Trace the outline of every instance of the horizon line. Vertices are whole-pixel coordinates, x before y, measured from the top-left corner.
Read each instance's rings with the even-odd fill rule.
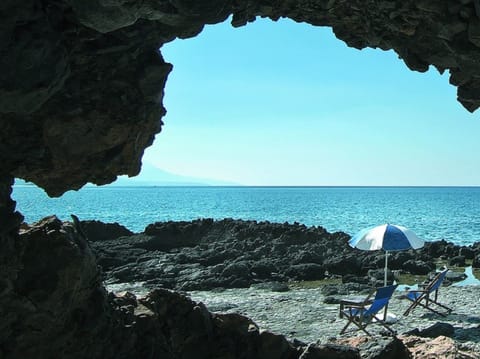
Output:
[[[250,188],[480,188],[480,185],[243,185],[239,184],[231,185],[210,185],[206,184],[190,185],[181,185],[183,184],[173,185],[156,184],[148,185],[117,185],[113,183],[112,184],[99,186],[93,185],[99,188],[107,186],[114,187],[193,187],[206,188],[210,187],[237,188],[243,187]]]
[[[203,184],[128,184],[117,184],[113,181],[112,183],[103,185],[98,185],[90,183],[85,184],[82,188],[85,187],[103,188],[108,187],[174,187],[180,188],[182,187],[199,188],[219,187],[224,188],[480,188],[480,185],[250,185],[234,184],[230,185],[226,184],[217,185]],[[12,186],[21,186],[42,188],[31,182],[24,183],[16,183]]]

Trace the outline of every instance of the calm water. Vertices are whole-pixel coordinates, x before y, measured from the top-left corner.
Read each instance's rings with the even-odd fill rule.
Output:
[[[27,222],[33,222],[53,213],[63,220],[70,220],[70,214],[74,213],[81,219],[96,219],[106,222],[119,222],[135,232],[142,231],[147,224],[157,221],[176,220],[190,220],[200,218],[230,218],[277,222],[299,222],[309,226],[318,225],[325,227],[328,231],[342,231],[352,234],[364,227],[385,223],[393,223],[407,226],[426,240],[444,239],[460,244],[470,244],[480,240],[480,187],[448,187],[444,188],[418,187],[253,187],[86,187],[77,192],[71,191],[56,199],[48,198],[43,191],[33,186],[16,185],[12,196],[17,202],[17,209],[23,213]]]

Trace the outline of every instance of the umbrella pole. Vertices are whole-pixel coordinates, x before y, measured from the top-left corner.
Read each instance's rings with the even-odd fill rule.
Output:
[[[385,261],[384,278],[384,286],[387,286],[387,275],[388,259],[388,251],[385,251]]]

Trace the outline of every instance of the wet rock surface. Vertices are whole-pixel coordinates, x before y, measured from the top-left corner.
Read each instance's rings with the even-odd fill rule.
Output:
[[[344,286],[364,289],[383,284],[385,254],[381,251],[362,251],[348,246],[349,235],[341,232],[329,233],[322,227],[308,227],[298,224],[285,224],[227,219],[217,221],[205,219],[188,222],[159,222],[147,226],[144,232],[114,239],[96,240],[90,243],[105,273],[107,283],[143,282],[146,287],[162,287],[184,291],[248,287],[259,283],[321,280],[327,278],[341,278]],[[389,253],[389,266],[388,279],[391,283],[400,272],[425,277],[436,269],[435,262],[457,257],[460,251],[471,250],[473,257],[480,253],[478,244],[468,247],[457,246],[445,241],[429,242],[421,249]],[[462,273],[450,272],[448,281],[459,281],[466,276]],[[91,233],[93,224],[81,222],[86,231]],[[108,232],[107,227],[100,230],[102,224],[96,223],[94,227],[104,233]],[[342,289],[337,285],[330,289],[334,292]]]

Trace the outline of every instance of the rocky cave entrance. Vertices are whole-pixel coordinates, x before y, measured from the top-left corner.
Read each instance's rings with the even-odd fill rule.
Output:
[[[0,136],[2,169],[0,175],[0,238],[2,246],[0,265],[3,275],[0,281],[0,309],[3,319],[0,340],[0,357],[42,357],[90,358],[136,357],[149,353],[195,354],[202,348],[205,358],[219,355],[225,347],[204,347],[203,337],[188,333],[189,323],[175,313],[189,313],[208,338],[212,339],[212,328],[220,328],[222,342],[236,354],[235,348],[248,348],[248,353],[266,353],[276,342],[289,357],[300,353],[300,348],[294,348],[278,337],[260,337],[258,331],[251,335],[249,322],[236,317],[212,318],[205,309],[163,292],[156,292],[149,299],[139,302],[131,298],[111,298],[104,292],[94,258],[87,248],[78,226],[51,221],[21,237],[18,229],[22,219],[11,198],[13,177],[22,178],[37,184],[53,196],[60,196],[67,190],[81,188],[85,183],[108,184],[121,174],[137,175],[144,150],[161,128],[163,89],[171,67],[154,51],[173,39],[197,36],[205,24],[220,23],[232,13],[234,26],[241,26],[261,15],[276,20],[282,17],[333,28],[336,35],[350,46],[358,48],[373,47],[396,50],[410,69],[422,72],[434,64],[440,71],[449,70],[451,83],[458,87],[458,99],[468,111],[473,112],[480,106],[479,83],[480,13],[477,1],[379,2],[367,3],[346,1],[287,2],[173,1],[154,3],[144,2],[137,8],[130,2],[74,1],[6,3],[0,9],[3,18],[1,59],[3,67],[0,106],[2,129]],[[160,311],[157,303],[168,303],[170,312]],[[188,334],[176,342],[179,332]],[[229,324],[227,330],[222,326],[226,319]]]
[[[479,107],[478,55],[480,26],[477,1],[419,3],[385,2],[370,4],[367,11],[363,2],[323,1],[312,3],[231,2],[220,0],[208,4],[178,1],[156,6],[143,5],[136,9],[124,4],[92,2],[91,6],[83,6],[75,1],[68,5],[60,1],[45,7],[33,5],[20,9],[7,7],[14,16],[6,26],[4,60],[6,85],[3,89],[0,106],[7,129],[1,133],[3,172],[34,182],[47,190],[50,195],[57,196],[69,189],[77,189],[89,181],[98,184],[111,183],[118,174],[138,175],[143,150],[152,143],[154,134],[160,131],[159,119],[165,114],[162,105],[163,87],[171,67],[154,53],[163,44],[178,38],[195,37],[205,25],[222,22],[231,15],[234,26],[242,26],[260,16],[277,20],[283,17],[319,26],[331,27],[338,38],[355,48],[375,47],[395,50],[410,69],[423,72],[432,64],[440,71],[449,70],[451,83],[458,87],[457,99],[471,113]],[[17,61],[29,58],[33,61]]]
[[[454,110],[447,105],[442,112],[465,118],[470,115],[453,99],[455,88],[447,84],[446,74],[440,75],[432,68],[426,73],[410,72],[394,52],[369,49],[361,51],[349,48],[336,38],[328,28],[320,28],[283,19],[276,22],[260,18],[240,29],[231,28],[230,18],[223,23],[209,26],[194,39],[178,40],[164,45],[161,49],[166,61],[178,64],[170,74],[166,86],[164,104],[168,111],[164,119],[165,124],[154,145],[146,149],[143,162],[166,164],[166,168],[180,168],[179,174],[196,174],[188,170],[201,171],[200,167],[207,167],[208,171],[196,173],[202,177],[229,166],[225,161],[220,165],[212,161],[221,151],[236,168],[247,150],[251,158],[258,155],[262,161],[245,165],[241,170],[251,171],[250,178],[262,177],[266,164],[284,162],[295,168],[296,158],[305,158],[318,141],[324,142],[325,149],[311,158],[312,163],[328,160],[329,152],[338,152],[354,143],[356,134],[364,127],[362,117],[376,117],[377,133],[367,142],[374,143],[385,122],[399,121],[398,131],[405,127],[403,137],[416,130],[420,122],[425,129],[442,126],[433,109],[446,103],[453,104]],[[25,210],[27,221],[31,222],[52,214],[57,202],[63,208],[57,215],[64,220],[69,220],[75,200],[83,201],[80,190],[79,194],[68,193],[69,201],[38,196],[40,201],[49,201],[49,210],[34,218],[35,205]],[[344,166],[341,172],[327,184],[354,185],[340,181],[349,176],[350,167]],[[105,218],[80,218],[123,222],[120,214]],[[267,169],[278,177],[286,174],[278,166]],[[370,155],[357,158],[356,162],[371,161],[375,156],[373,148]],[[277,137],[276,145],[265,146],[264,137]],[[291,136],[304,139],[304,148],[291,141]],[[465,122],[465,133],[477,132],[471,124]],[[315,178],[316,172],[301,174],[306,178]],[[150,218],[135,231],[158,219]],[[410,102],[400,97],[401,92],[409,94]],[[375,107],[364,107],[374,97]],[[286,183],[246,183],[246,184],[275,185]],[[234,142],[240,143],[239,148],[230,150]],[[310,76],[309,82],[304,85],[300,80]],[[307,38],[308,47],[299,38],[303,36]],[[329,72],[335,74],[333,79],[324,75]],[[399,140],[393,147],[403,148]],[[334,107],[340,109],[328,116]],[[315,183],[294,183],[305,186]],[[205,144],[204,136],[211,136]],[[293,81],[293,86],[288,86],[287,81]],[[18,209],[22,211],[21,198]],[[132,184],[139,177],[132,177]],[[345,150],[344,159],[349,155]],[[345,107],[350,108],[345,115]],[[421,102],[422,111],[418,111]]]

